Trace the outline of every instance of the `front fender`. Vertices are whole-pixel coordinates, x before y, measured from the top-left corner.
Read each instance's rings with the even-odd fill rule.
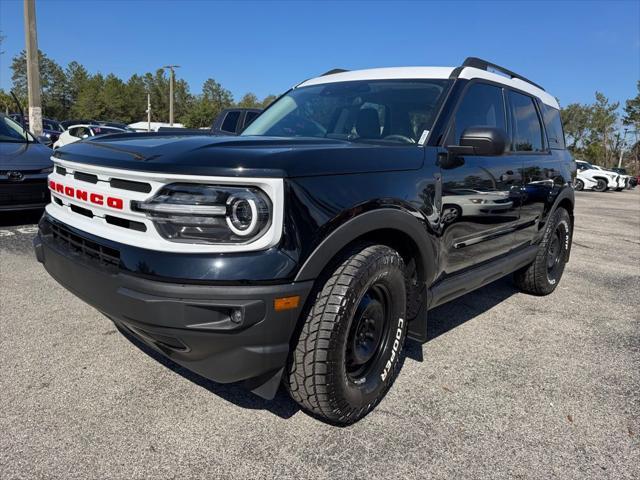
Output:
[[[416,215],[403,210],[390,208],[383,208],[362,213],[338,227],[328,235],[322,241],[305,261],[297,275],[294,281],[303,281],[316,279],[321,273],[329,261],[347,246],[365,235],[378,231],[396,231],[398,235],[404,235],[410,239],[416,248],[415,254],[417,265],[421,270],[424,280],[428,284],[434,279],[436,268],[436,247],[433,237],[429,234],[424,221]]]

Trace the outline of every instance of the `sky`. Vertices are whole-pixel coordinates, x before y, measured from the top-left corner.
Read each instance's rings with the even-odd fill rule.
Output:
[[[637,94],[636,82],[640,79],[640,0],[614,1],[498,1],[486,2],[388,1],[220,2],[200,0],[111,0],[89,1],[36,0],[39,48],[63,66],[74,59],[87,67],[90,72],[114,73],[126,80],[131,74],[152,71],[166,64],[181,64],[176,76],[187,80],[193,93],[199,93],[203,82],[212,76],[239,99],[245,92],[254,92],[261,98],[269,94],[279,94],[295,84],[334,68],[354,69],[389,66],[457,66],[469,55],[484,58],[528,77],[559,98],[561,104],[592,102],[596,90],[621,103]],[[0,58],[0,88],[8,89],[11,85],[10,59],[24,49],[23,0],[0,0],[0,29],[5,37]]]

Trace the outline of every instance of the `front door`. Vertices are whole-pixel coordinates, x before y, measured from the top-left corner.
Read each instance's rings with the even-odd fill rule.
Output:
[[[442,203],[441,214],[443,255],[441,259],[442,273],[446,275],[458,272],[505,253],[514,248],[520,213],[520,196],[522,192],[522,156],[507,152],[500,156],[462,156],[454,168],[441,169],[442,183]],[[481,82],[471,82],[467,88],[456,110],[453,122],[447,136],[446,144],[459,145],[460,137],[466,128],[484,126],[502,128],[506,133],[508,129],[503,87]]]

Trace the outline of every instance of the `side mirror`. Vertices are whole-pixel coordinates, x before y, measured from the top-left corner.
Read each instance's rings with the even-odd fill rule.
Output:
[[[503,154],[506,148],[507,140],[506,132],[502,129],[493,127],[470,127],[463,131],[460,141],[460,145],[452,145],[446,147],[450,155],[456,156],[460,155],[485,156],[498,156]]]
[[[494,156],[498,156],[503,154],[506,148],[507,140],[506,132],[502,129],[493,127],[471,127],[464,130],[460,140],[460,145],[448,146],[447,151],[461,155]]]
[[[44,135],[39,135],[37,138],[38,141],[46,146],[51,147],[53,143],[51,139],[48,137]]]

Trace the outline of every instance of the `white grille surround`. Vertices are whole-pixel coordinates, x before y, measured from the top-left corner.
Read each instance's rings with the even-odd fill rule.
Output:
[[[52,202],[46,207],[46,212],[55,219],[79,230],[99,237],[135,247],[164,252],[195,253],[232,253],[265,250],[278,244],[282,235],[284,211],[284,182],[282,178],[268,178],[186,175],[145,172],[110,168],[67,161],[51,157],[54,164],[54,171],[48,176],[52,198]],[[173,242],[162,237],[158,232],[150,219],[144,213],[131,210],[131,201],[145,201],[151,199],[164,186],[172,183],[188,183],[207,185],[258,187],[268,196],[272,204],[272,212],[271,223],[264,235],[252,242],[240,244],[208,244]],[[51,182],[71,188],[101,195],[105,202],[101,205],[59,192],[51,188]],[[122,188],[114,188],[109,184],[112,179],[145,183],[151,186],[150,192],[145,193]],[[106,216],[116,217],[123,220],[144,224],[146,231],[123,227],[107,222]],[[105,204],[107,197],[122,199],[122,209],[114,209]],[[97,184],[73,178],[76,172],[97,177]],[[93,215],[92,219],[74,210],[72,206],[90,210]],[[66,170],[66,175],[60,174],[57,167],[61,167]]]

